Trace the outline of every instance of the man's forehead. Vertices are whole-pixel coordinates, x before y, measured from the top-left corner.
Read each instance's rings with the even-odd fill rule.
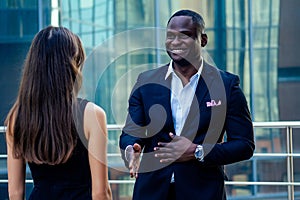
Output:
[[[192,17],[188,16],[176,16],[172,18],[169,23],[167,27],[167,29],[190,29],[194,27],[194,23],[193,22]]]

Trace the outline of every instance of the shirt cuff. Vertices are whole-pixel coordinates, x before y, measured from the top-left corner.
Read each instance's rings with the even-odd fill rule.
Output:
[[[133,148],[133,146],[132,145],[128,145],[125,149],[125,157],[126,161],[130,161],[128,160],[128,156],[127,153],[128,155],[127,151],[128,153],[128,148],[131,148],[129,147]]]

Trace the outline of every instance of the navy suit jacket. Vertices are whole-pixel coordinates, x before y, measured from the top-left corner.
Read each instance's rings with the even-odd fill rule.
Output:
[[[172,76],[165,78],[168,68],[168,64],[159,68],[144,72],[140,74],[130,96],[129,101],[128,115],[120,139],[119,143],[124,161],[127,166],[129,165],[124,156],[124,151],[127,146],[136,143],[140,144],[143,149],[142,157],[139,170],[139,174],[134,187],[133,199],[144,200],[162,200],[166,199],[172,174],[174,173],[176,188],[176,199],[199,199],[203,200],[220,199],[226,199],[224,188],[224,180],[226,180],[226,175],[224,174],[223,165],[233,163],[251,158],[255,149],[253,134],[253,127],[249,111],[245,97],[239,86],[239,80],[238,76],[220,70],[204,62],[203,68],[191,106],[190,110],[182,131],[181,135],[189,139],[194,143],[203,145],[205,154],[204,162],[193,160],[185,162],[178,162],[163,164],[159,162],[159,159],[154,157],[153,147],[156,147],[158,142],[170,142],[169,132],[175,133],[170,101],[171,93],[170,89]]]

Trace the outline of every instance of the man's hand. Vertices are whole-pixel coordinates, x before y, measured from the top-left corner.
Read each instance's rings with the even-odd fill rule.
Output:
[[[169,134],[172,139],[173,140],[169,143],[159,142],[157,147],[154,148],[155,153],[155,157],[160,158],[160,163],[172,162],[176,161],[177,162],[182,162],[190,160],[195,159],[194,154],[197,144],[192,143],[191,141],[186,138],[182,136],[177,136],[172,133],[171,133]]]
[[[131,145],[126,148],[125,155],[126,153],[126,157],[129,163],[129,167],[130,173],[131,178],[135,177],[136,179],[138,176],[138,171],[140,163],[141,146],[139,144],[135,143],[133,146]]]

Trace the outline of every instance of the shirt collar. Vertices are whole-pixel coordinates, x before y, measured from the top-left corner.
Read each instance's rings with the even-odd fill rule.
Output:
[[[168,70],[165,76],[165,81],[174,71],[174,70],[172,66],[173,65],[173,61],[171,60],[168,67]],[[201,55],[201,62],[198,72],[196,73],[198,77],[199,78],[201,74],[203,67],[203,58]]]

